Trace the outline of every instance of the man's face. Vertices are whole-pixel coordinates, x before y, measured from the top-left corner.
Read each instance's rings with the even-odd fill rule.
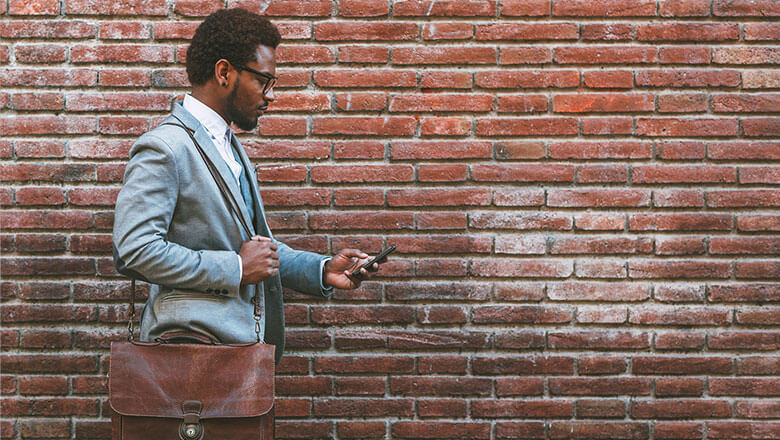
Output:
[[[226,115],[236,126],[245,131],[253,130],[257,125],[258,119],[265,111],[270,101],[275,99],[273,88],[264,94],[263,91],[268,79],[262,76],[240,68],[236,81],[228,97],[225,109]],[[275,49],[260,44],[256,52],[256,59],[248,63],[246,67],[271,75],[275,75],[276,64],[275,57]]]

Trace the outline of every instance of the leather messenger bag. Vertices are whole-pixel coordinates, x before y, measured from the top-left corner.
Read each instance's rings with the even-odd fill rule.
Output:
[[[237,344],[218,344],[194,334],[183,332],[175,334],[171,340],[194,340],[196,343],[167,343],[167,339],[150,342],[136,341],[133,336],[133,323],[135,319],[135,279],[131,279],[131,297],[129,311],[128,342],[112,342],[109,375],[109,401],[112,412],[112,440],[177,440],[274,439],[274,346],[262,342],[260,336],[260,319],[263,311],[259,301],[253,300],[257,341]],[[223,180],[188,128],[180,124],[166,123],[184,128],[200,153],[234,216],[239,219],[248,236],[252,236]],[[122,271],[127,275],[138,275]]]

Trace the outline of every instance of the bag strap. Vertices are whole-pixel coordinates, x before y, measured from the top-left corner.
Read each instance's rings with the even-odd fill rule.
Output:
[[[219,189],[224,200],[229,210],[237,218],[248,237],[252,237],[251,231],[242,216],[236,200],[228,188],[226,183],[214,164],[207,155],[193,135],[193,130],[185,126],[179,118],[172,116],[177,119],[180,123],[166,122],[160,125],[170,125],[182,128],[189,136]],[[133,341],[133,322],[136,316],[135,309],[135,279],[131,279],[131,293],[128,328],[129,332],[128,340]],[[257,341],[262,342],[260,336],[260,318],[263,313],[263,307],[256,294],[251,300],[254,306],[255,331],[257,336]]]

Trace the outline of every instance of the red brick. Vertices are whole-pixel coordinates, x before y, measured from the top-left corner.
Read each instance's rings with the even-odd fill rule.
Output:
[[[624,214],[604,214],[586,213],[575,215],[574,219],[576,228],[582,230],[624,230],[626,223],[626,219]]]
[[[698,136],[736,136],[738,128],[738,121],[731,119],[710,119],[706,118],[690,119],[658,118],[637,118],[637,134],[644,136],[663,136],[682,137],[689,136],[693,137]]]
[[[205,1],[199,0],[177,0],[175,4],[174,11],[176,13],[184,16],[203,17],[215,12],[223,7],[223,2],[216,0]]]
[[[617,377],[615,378],[553,378],[549,379],[549,387],[551,395],[597,395],[601,396],[622,395],[650,395],[651,382],[648,378],[625,378]]]
[[[713,48],[712,62],[716,64],[756,65],[767,64],[775,64],[780,62],[780,49],[768,47],[725,47],[721,48]]]
[[[465,399],[420,399],[417,401],[418,413],[420,417],[456,417],[465,418],[467,414],[466,402]]]
[[[514,23],[503,23],[499,24],[476,25],[476,40],[509,40],[513,41],[524,40],[576,40],[579,36],[577,25],[572,23],[532,23],[528,24]]]
[[[735,40],[739,39],[739,28],[737,24],[697,23],[653,23],[651,24],[642,24],[637,26],[637,40],[642,41],[716,41]]]
[[[627,189],[603,189],[581,190],[549,190],[548,193],[547,205],[551,207],[620,207],[649,206],[650,202],[650,192],[641,190]]]
[[[454,165],[421,165],[417,167],[418,178],[417,180],[421,182],[448,182],[465,181],[468,176],[468,167],[464,164],[456,164]]]
[[[278,64],[282,65],[287,64],[320,64],[331,63],[335,61],[335,54],[330,48],[322,46],[286,46],[280,45],[277,49],[276,55]]]
[[[655,253],[658,255],[703,255],[706,251],[705,237],[665,237],[656,239],[656,248]]]
[[[731,322],[731,311],[727,309],[722,309],[711,307],[688,307],[676,305],[674,306],[659,306],[635,308],[630,311],[629,322],[634,324],[643,325],[716,325],[720,326],[727,325]]]
[[[780,437],[780,423],[774,422],[760,422],[756,421],[744,422],[720,422],[714,421],[708,423],[708,431],[707,438],[712,439],[727,439],[731,440],[740,439],[770,439]]]
[[[735,112],[780,112],[780,94],[776,93],[765,93],[760,95],[752,94],[717,94],[712,97],[713,112],[724,112],[728,113]]]
[[[53,229],[85,229],[92,226],[92,217],[91,213],[85,211],[65,210],[27,210],[23,211],[7,211],[0,213],[0,218],[5,229],[38,229],[40,225],[44,224]]]
[[[728,191],[721,191],[715,190],[705,193],[706,204],[711,207],[769,207],[780,206],[780,191],[768,189],[764,190],[758,189],[756,190]]]
[[[386,430],[386,426],[385,422],[379,421],[349,421],[345,422],[337,422],[337,431],[340,438],[348,439],[367,438],[379,438],[385,435]]]
[[[455,94],[406,94],[393,96],[390,101],[389,112],[462,112],[466,111],[473,112],[486,112],[491,110],[493,106],[493,95],[465,94],[461,95]]]
[[[542,276],[554,278],[565,278],[571,275],[573,268],[572,262],[568,261],[554,260],[516,260],[495,259],[491,260],[472,260],[471,263],[470,273],[475,276],[484,277],[537,277]]]
[[[612,17],[617,16],[654,16],[656,6],[654,1],[648,0],[597,0],[593,1],[579,0],[558,0],[553,3],[553,15],[558,16],[608,16]]]
[[[554,49],[554,60],[560,64],[631,64],[654,63],[658,61],[658,49],[653,47],[631,46],[590,46],[588,47],[558,47]]]
[[[676,278],[685,279],[708,278],[728,278],[731,274],[730,264],[728,262],[710,261],[665,260],[637,260],[629,263],[629,275],[633,278]]]
[[[508,17],[537,16],[546,16],[550,15],[551,5],[551,0],[500,0],[500,11],[501,16]]]
[[[258,181],[263,182],[297,182],[304,181],[307,176],[307,167],[300,165],[266,165],[257,168]]]
[[[345,17],[375,17],[388,15],[389,11],[388,1],[384,0],[338,0],[338,7],[339,15]]]
[[[400,40],[412,40],[417,38],[419,34],[419,29],[418,25],[414,23],[370,22],[325,22],[314,24],[314,36],[316,41],[377,41]]]
[[[121,2],[115,2],[104,0],[95,1],[85,0],[68,0],[65,3],[65,12],[69,15],[154,15],[159,16],[168,14],[168,6],[164,0],[124,0]]]
[[[626,118],[612,117],[610,118],[587,118],[582,120],[582,132],[586,135],[599,135],[622,134],[633,134],[633,125],[634,123],[632,118]]]
[[[496,48],[487,47],[461,47],[457,48],[443,47],[432,47],[423,46],[419,47],[402,47],[394,48],[392,52],[393,64],[398,65],[430,65],[453,64],[496,64],[498,57]]]
[[[592,71],[587,71],[583,72],[583,81],[584,85],[590,88],[632,88],[634,83],[633,72],[624,70],[596,70]]]
[[[468,282],[469,283],[457,284],[446,282],[416,282],[414,283],[397,283],[386,287],[386,292],[387,296],[395,301],[405,301],[443,299],[454,299],[472,301],[486,300],[489,296],[490,290],[488,285]]]
[[[624,402],[620,400],[597,399],[589,400],[583,399],[576,402],[576,417],[581,418],[624,418],[626,411]]]
[[[552,52],[550,48],[528,47],[500,47],[500,64],[505,65],[530,64],[542,64],[552,62]]]
[[[780,324],[780,315],[773,309],[738,309],[736,312],[736,322],[748,325],[761,325],[768,324],[775,325]]]
[[[71,48],[71,62],[78,63],[172,63],[174,59],[173,50],[169,47],[163,47],[151,45],[108,45],[77,45]]]
[[[493,203],[497,206],[542,206],[544,203],[544,192],[541,190],[524,190],[501,189],[493,191]]]
[[[751,418],[755,419],[766,418],[773,418],[780,410],[780,402],[774,401],[766,401],[756,400],[754,401],[738,401],[736,404],[736,413],[737,417]]]
[[[305,136],[307,133],[307,126],[306,119],[295,117],[264,117],[259,120],[258,125],[258,130],[261,135],[272,136]]]
[[[670,332],[660,332],[656,334],[655,347],[659,350],[672,350],[676,351],[685,350],[695,350],[700,351],[706,346],[706,335],[703,333],[693,333],[689,331],[679,332],[672,331]]]
[[[546,112],[548,108],[548,100],[546,96],[542,95],[506,95],[498,97],[498,113],[523,113]]]
[[[487,71],[475,73],[475,82],[479,87],[491,89],[496,89],[509,88],[513,89],[520,88],[566,88],[577,87],[579,84],[579,72],[572,70],[546,70],[542,71],[525,71],[521,72],[503,71]]]
[[[710,335],[708,342],[709,348],[732,350],[736,349],[743,350],[777,350],[780,346],[780,334],[769,332],[765,333],[757,332],[723,332],[718,334]]]
[[[710,0],[661,0],[659,8],[659,15],[666,17],[692,17],[708,16],[710,12]]]
[[[335,95],[336,103],[336,108],[343,111],[355,111],[359,112],[368,111],[377,111],[384,110],[387,106],[387,95],[383,93],[341,93]]]
[[[638,86],[681,88],[720,87],[737,87],[740,83],[740,75],[739,71],[733,70],[710,70],[672,69],[667,70],[637,70],[635,79]]]
[[[99,132],[101,134],[118,135],[134,135],[138,136],[144,133],[150,129],[150,121],[148,117],[132,117],[124,116],[120,117],[108,116],[98,118]]]
[[[322,117],[314,118],[312,129],[313,134],[320,135],[368,135],[391,136],[411,136],[414,132],[418,123],[415,118],[398,116],[394,117],[375,118],[365,117],[333,117]]]
[[[66,376],[28,376],[26,377],[19,377],[19,390],[21,395],[64,395],[68,394],[68,381]]]
[[[550,429],[550,439],[635,439],[637,440],[649,438],[649,428],[647,424],[636,422],[627,423],[623,422],[553,422]]]
[[[48,15],[59,15],[60,11],[60,2],[56,0],[10,0],[8,7],[8,14],[11,15],[35,16]]]
[[[451,377],[427,377],[411,376],[409,377],[392,377],[390,383],[390,389],[392,394],[407,396],[416,395],[430,395],[461,396],[459,395],[485,396],[491,394],[492,384],[492,380],[485,378]]]
[[[412,229],[414,225],[414,217],[412,212],[366,212],[362,213],[352,212],[348,213],[332,212],[318,212],[312,213],[309,217],[309,225],[313,230],[352,229],[394,230],[407,229]]]
[[[750,24],[746,24],[744,28],[745,32],[745,41],[767,41],[780,40],[780,26],[776,23],[752,23]]]
[[[417,206],[485,206],[490,204],[490,190],[486,188],[435,189],[424,189],[409,189],[387,190],[387,204],[392,207]]]
[[[638,284],[604,283],[578,283],[562,283],[548,284],[547,291],[547,295],[551,300],[566,301],[615,301],[619,302],[628,301],[641,301],[649,298],[649,290],[647,285]]]
[[[337,399],[328,399],[318,400],[314,402],[313,414],[317,417],[407,417],[413,415],[413,401],[406,399],[361,399],[339,398]]]
[[[584,94],[568,95],[562,94],[553,96],[553,112],[564,113],[614,112],[635,112],[652,111],[654,108],[653,94]]]
[[[5,20],[3,28],[0,31],[0,36],[6,38],[14,38],[18,39],[27,38],[64,39],[78,39],[96,36],[96,26],[85,21],[57,19],[59,20]],[[22,4],[21,0],[15,0]],[[4,4],[0,8],[0,14],[2,9]]]
[[[347,63],[386,63],[389,59],[389,47],[359,46],[341,46],[338,51],[338,58],[340,62]]]
[[[746,215],[737,217],[737,230],[742,231],[780,231],[780,216],[766,215]]]
[[[637,166],[633,167],[633,182],[637,184],[678,183],[731,183],[736,182],[736,168],[728,166],[678,166],[664,165],[662,166]]]
[[[683,399],[676,399],[672,400],[640,401],[632,401],[630,413],[632,417],[642,419],[660,419],[683,418],[723,418],[731,416],[731,406],[728,401],[714,400],[700,400],[690,401]]]
[[[420,125],[421,136],[463,136],[469,134],[472,128],[472,122],[470,118],[446,117],[430,117],[423,119]]]
[[[311,178],[313,182],[332,183],[357,182],[407,182],[413,180],[414,174],[414,170],[412,166],[408,165],[365,165],[360,167],[331,165],[319,165],[311,167]]]
[[[471,169],[472,175],[472,179],[476,181],[499,181],[522,182],[544,181],[561,182],[569,182],[573,181],[574,177],[575,168],[569,165],[552,165],[519,164],[515,165],[472,165]]]
[[[717,375],[728,374],[733,374],[733,360],[729,357],[701,356],[670,357],[652,356],[638,356],[633,358],[632,363],[632,370],[634,374],[678,375],[692,375],[713,374]]]
[[[15,47],[14,52],[17,62],[28,64],[59,63],[64,62],[67,58],[67,47],[63,45],[49,44],[36,44],[32,45],[18,44]]]
[[[334,157],[337,159],[379,159],[384,158],[385,150],[385,146],[383,143],[374,141],[356,141],[354,142],[336,142],[334,145]]]
[[[468,89],[472,88],[472,76],[470,73],[462,72],[422,72],[420,84],[421,89],[447,89],[451,88],[464,89]]]
[[[661,47],[659,53],[659,61],[663,64],[688,64],[692,65],[697,64],[710,64],[711,58],[711,48],[698,46],[673,46],[669,47]]]
[[[425,40],[458,40],[471,39],[474,34],[473,25],[469,23],[439,23],[435,24],[424,24],[422,31],[422,35]]]
[[[31,253],[44,252],[61,252],[65,250],[65,237],[51,234],[18,234],[16,237],[16,250],[19,252],[27,252]]]
[[[626,360],[621,357],[616,357],[598,356],[596,357],[584,357],[579,359],[578,366],[578,372],[582,375],[589,375],[618,374],[626,372]]]
[[[527,136],[576,135],[578,131],[577,119],[571,118],[549,118],[540,117],[536,118],[482,118],[478,119],[476,124],[477,134],[484,136]]]
[[[780,118],[757,118],[753,119],[744,119],[741,121],[742,125],[742,129],[745,136],[756,137],[775,137],[780,135]]]
[[[428,421],[424,422],[412,421],[400,421],[394,423],[391,431],[394,438],[443,438],[442,435],[451,438],[490,439],[490,423],[466,422],[436,422]]]
[[[433,0],[401,0],[393,3],[393,17],[439,16],[452,17],[463,17],[494,16],[496,11],[496,5],[495,1],[485,0],[470,0],[466,2],[454,0],[435,1]]]
[[[549,146],[549,153],[551,158],[556,159],[647,159],[651,157],[652,152],[650,143],[638,142],[611,142],[591,141],[589,142],[563,142],[551,143]]]
[[[708,107],[708,98],[706,94],[667,94],[658,96],[658,112],[663,113],[688,113],[705,112]]]
[[[471,412],[472,417],[479,418],[499,418],[516,417],[521,414],[524,418],[570,418],[573,413],[573,402],[564,400],[515,400],[511,399],[495,400],[485,399],[485,400],[472,401]]]
[[[776,375],[780,370],[780,357],[772,356],[753,356],[751,357],[744,357],[737,360],[737,364],[738,374],[751,376],[760,375]]]
[[[780,5],[771,0],[714,0],[713,5],[713,14],[716,16],[755,16],[759,17],[776,16],[780,16]]]
[[[630,24],[615,23],[605,24],[595,23],[597,24],[584,24],[582,28],[582,36],[583,40],[605,40],[614,41],[629,40],[633,39],[634,33],[634,26]]]
[[[260,3],[261,13],[267,16],[300,17],[326,17],[332,14],[333,4],[331,0],[295,0],[275,0],[269,3]],[[233,7],[240,7],[241,0],[237,0],[233,5],[234,0],[228,1],[228,8]],[[257,3],[253,1],[248,2],[255,8],[257,8]]]
[[[579,349],[583,350],[592,349],[640,349],[649,347],[650,343],[650,335],[645,332],[633,332],[619,331],[601,332],[596,331],[586,332],[551,332],[548,336],[548,347],[562,349]]]

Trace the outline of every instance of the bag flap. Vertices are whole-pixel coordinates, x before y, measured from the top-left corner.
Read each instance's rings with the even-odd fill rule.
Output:
[[[261,416],[271,410],[274,402],[274,346],[261,343],[243,346],[182,344],[137,345],[128,342],[116,342],[111,345],[109,377],[109,399],[111,408],[119,414],[131,416],[148,416],[182,418],[183,414],[182,405],[184,401],[200,401],[202,405],[201,418],[252,417]]]

